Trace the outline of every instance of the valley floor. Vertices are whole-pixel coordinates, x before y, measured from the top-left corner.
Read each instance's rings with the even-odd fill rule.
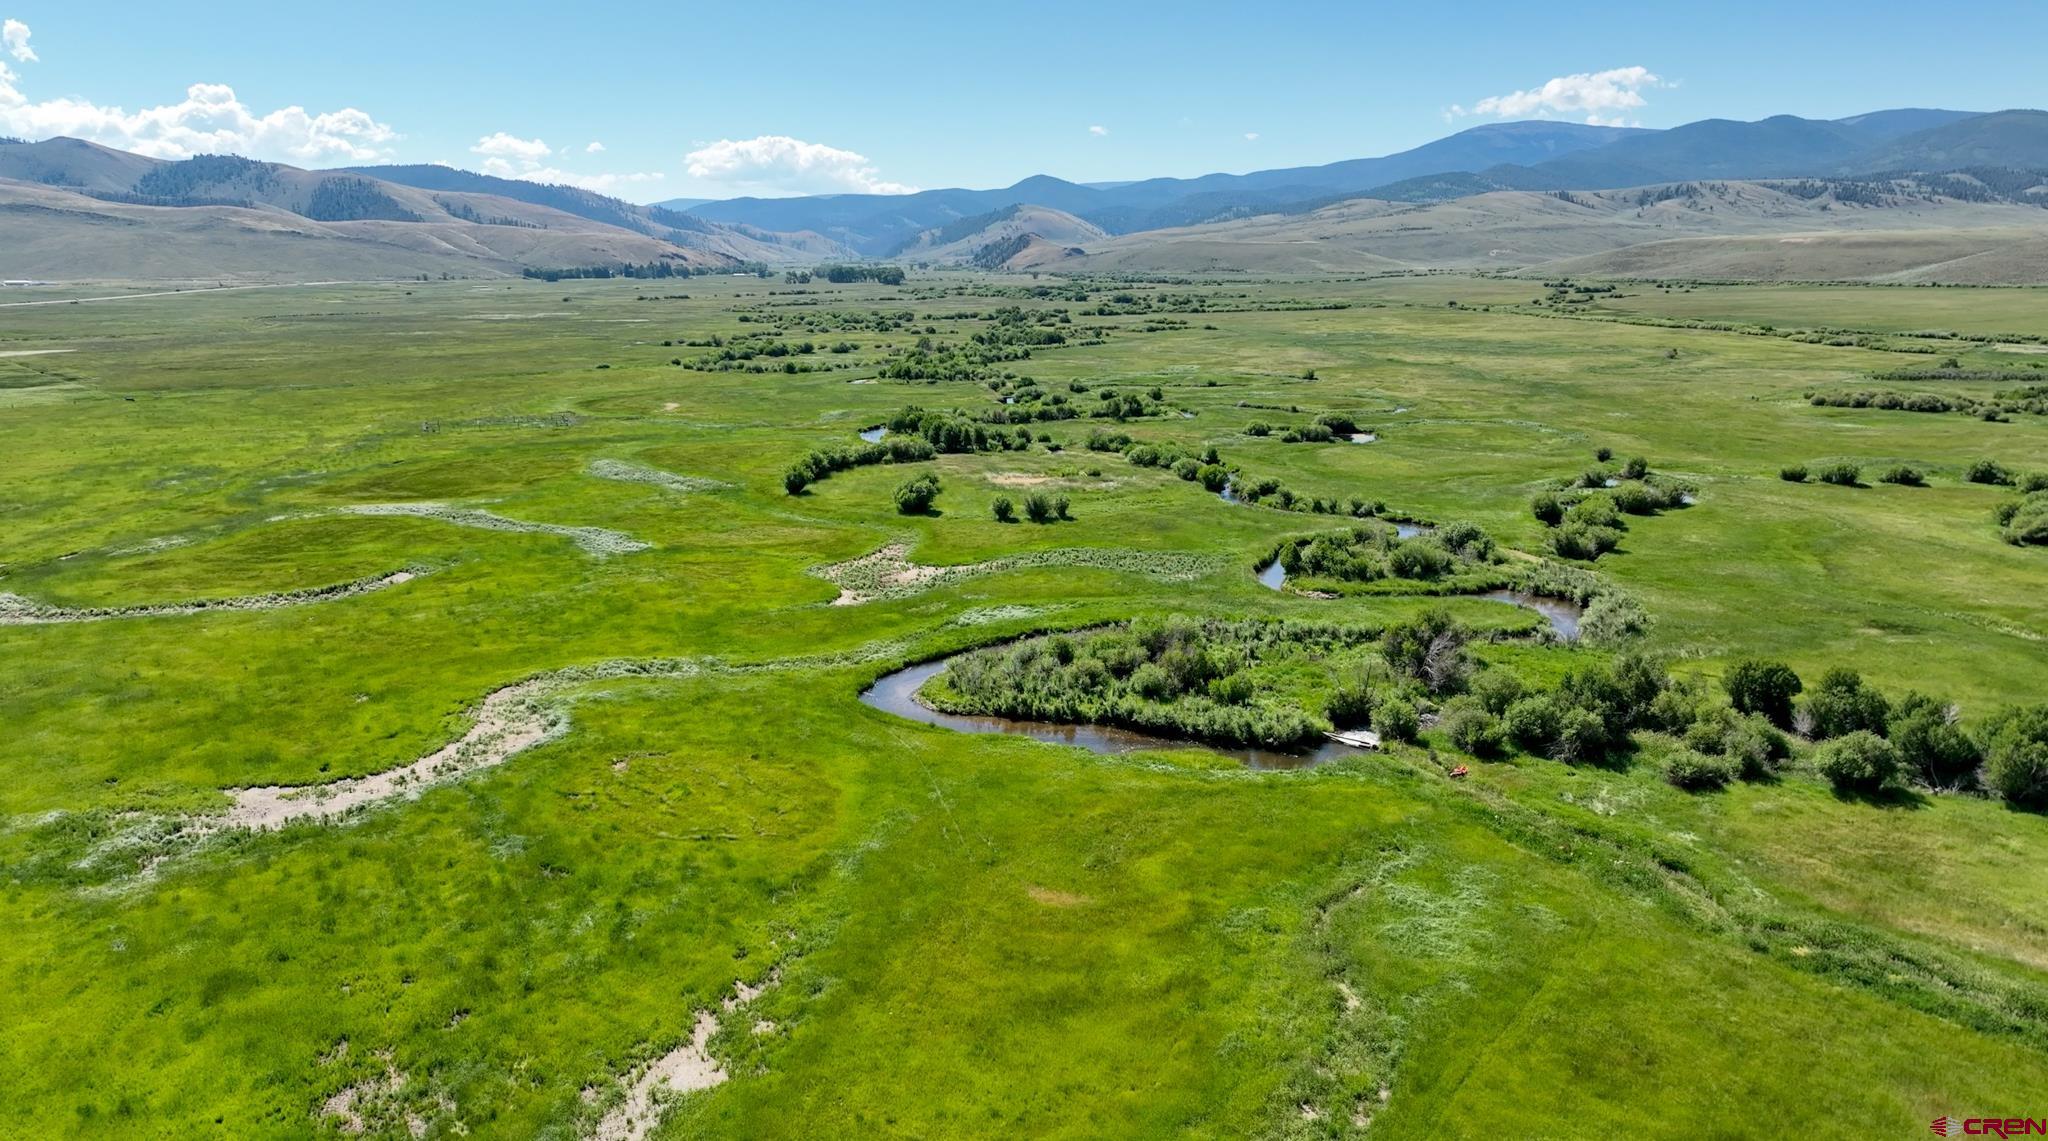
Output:
[[[903,665],[1027,635],[1163,616],[1387,625],[1440,606],[1474,630],[1487,665],[1548,681],[1613,653],[1538,637],[1539,618],[1493,602],[1392,589],[1326,598],[1267,588],[1253,572],[1279,545],[1353,520],[1236,502],[1086,441],[1096,428],[1221,457],[1310,499],[1382,501],[1390,518],[1483,527],[1512,569],[1550,550],[1529,502],[1614,451],[1694,488],[1694,505],[1630,519],[1620,547],[1582,568],[1636,599],[1653,622],[1642,644],[1710,691],[1735,660],[1759,656],[1955,702],[1965,727],[2048,691],[2048,551],[2004,542],[1993,511],[2018,493],[1963,478],[1975,461],[2048,471],[2048,420],[1815,405],[1812,396],[1878,389],[1984,399],[2047,379],[2048,297],[2042,290],[1631,285],[1574,297],[1532,281],[1455,275],[1173,283],[917,273],[906,288],[751,279],[343,284],[7,309],[0,325],[0,1026],[0,1136],[980,1137],[1909,1136],[1937,1116],[2040,1115],[2048,1083],[2048,820],[1972,793],[1838,797],[1800,761],[1771,779],[1691,794],[1667,783],[1657,734],[1603,766],[1462,756],[1443,734],[1295,771],[1254,770],[1203,748],[1113,754],[918,724],[859,702],[864,686]],[[1088,412],[1115,389],[1147,414],[1033,422],[1031,446],[838,469],[790,495],[787,472],[813,449],[847,449],[906,408],[1001,410],[1023,375]],[[1929,486],[1788,483],[1783,466],[1920,468]],[[1356,417],[1373,442],[1286,443],[1278,431],[1335,411]],[[995,503],[1064,495],[1068,519],[999,523]],[[933,514],[899,514],[898,485],[927,471],[941,480]],[[1313,661],[1261,673],[1280,691],[1306,690]],[[1062,331],[1001,360],[1017,328]]]

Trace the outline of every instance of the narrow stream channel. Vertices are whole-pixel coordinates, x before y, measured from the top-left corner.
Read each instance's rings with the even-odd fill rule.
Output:
[[[858,696],[863,704],[906,719],[966,733],[1019,735],[1050,743],[1076,746],[1106,755],[1165,749],[1199,749],[1229,757],[1253,769],[1298,769],[1365,752],[1327,740],[1315,748],[1298,751],[1222,746],[1106,726],[1027,721],[992,716],[951,714],[935,710],[918,701],[915,694],[929,680],[947,668],[947,658],[902,669],[886,675]]]

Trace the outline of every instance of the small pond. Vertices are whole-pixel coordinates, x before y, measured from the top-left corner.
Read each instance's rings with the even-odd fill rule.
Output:
[[[859,437],[863,440],[870,443],[877,443],[887,434],[887,427],[876,427],[859,431]]]

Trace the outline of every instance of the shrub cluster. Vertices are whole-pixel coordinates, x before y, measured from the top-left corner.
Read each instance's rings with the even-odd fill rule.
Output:
[[[1085,441],[1090,451],[1120,453],[1134,466],[1168,469],[1183,480],[1201,483],[1209,492],[1220,493],[1229,488],[1240,502],[1297,512],[1371,518],[1385,513],[1384,503],[1353,496],[1348,500],[1300,497],[1273,477],[1253,480],[1225,461],[1213,446],[1194,454],[1177,443],[1137,443],[1126,433],[1096,427]]]
[[[2048,489],[2028,493],[2021,498],[2001,505],[1995,511],[1994,518],[2001,528],[2001,534],[2008,543],[2024,546],[2048,546]]]
[[[836,472],[873,464],[929,461],[942,453],[965,453],[1029,449],[1034,440],[1024,428],[1010,430],[977,421],[958,412],[938,412],[907,405],[884,422],[894,435],[877,442],[814,450],[792,465],[784,475],[785,490],[792,495],[801,494],[810,484],[824,480]]]
[[[2048,810],[2048,704],[2004,709],[1989,719],[1975,737],[1963,728],[1954,705],[1914,691],[1890,701],[1848,668],[1829,669],[1795,708],[1794,699],[1804,689],[1795,672],[1781,663],[1750,660],[1736,664],[1722,679],[1735,710],[1775,729],[1790,726],[1817,742],[1812,759],[1815,770],[1842,793],[1878,794],[1910,782],[1935,790],[1968,790],[1982,785],[2017,807]]]
[[[1612,450],[1604,447],[1595,452],[1601,467],[1590,468],[1558,487],[1538,493],[1529,506],[1534,517],[1551,529],[1548,538],[1552,552],[1563,558],[1590,562],[1617,547],[1627,527],[1625,516],[1645,516],[1688,504],[1693,488],[1688,484],[1652,473],[1647,460],[1636,456],[1613,470],[1606,466],[1612,459]]]
[[[832,473],[857,467],[885,463],[906,463],[932,460],[938,451],[922,438],[897,438],[864,445],[812,450],[785,472],[783,483],[788,494],[799,495],[812,483],[828,478]]]
[[[1383,522],[1283,541],[1272,554],[1291,576],[1366,583],[1392,578],[1434,582],[1487,570],[1503,560],[1493,539],[1474,523],[1449,523],[1426,533],[1401,539],[1396,528]],[[1498,573],[1482,573],[1473,588],[1496,584]]]
[[[1996,393],[1984,401],[1960,394],[1910,393],[1888,390],[1808,394],[1808,402],[1815,407],[1863,408],[1926,413],[1955,413],[2003,423],[2013,414],[2048,415],[2048,385],[2032,385]],[[1904,371],[1887,374],[1878,379],[1917,380],[1965,380],[2006,379],[2035,375],[2018,372],[1950,369]]]
[[[940,481],[935,474],[925,473],[905,481],[896,488],[893,497],[898,512],[902,514],[923,514],[929,511],[941,489]]]
[[[1325,413],[1317,416],[1307,425],[1279,428],[1262,421],[1254,421],[1246,427],[1245,434],[1256,437],[1272,436],[1278,431],[1278,439],[1285,443],[1327,443],[1337,440],[1349,440],[1352,436],[1367,432],[1351,415],[1342,413]]]
[[[1860,486],[1861,472],[1860,466],[1849,462],[1838,462],[1821,467],[1817,473],[1817,477],[1821,482],[1837,486],[1852,487]]]
[[[1313,739],[1329,728],[1328,721],[1304,705],[1305,698],[1257,683],[1258,670],[1276,663],[1312,661],[1366,646],[1376,633],[1372,628],[1331,624],[1204,620],[1176,617],[1147,618],[1093,632],[1035,638],[959,656],[926,695],[934,704],[950,710],[1056,722],[1108,724],[1221,744],[1288,748]]]

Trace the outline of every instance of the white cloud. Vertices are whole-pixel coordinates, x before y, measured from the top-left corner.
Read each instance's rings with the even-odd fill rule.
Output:
[[[1620,125],[1625,117],[1615,113],[1635,110],[1647,105],[1641,91],[1666,86],[1661,78],[1640,65],[1592,73],[1582,73],[1554,78],[1537,88],[1488,97],[1467,108],[1454,104],[1446,113],[1447,118],[1470,115],[1496,115],[1504,118],[1556,114],[1585,114],[1587,122],[1600,125]]]
[[[1246,132],[1243,137],[1246,141],[1255,142],[1259,140],[1260,136],[1260,132]]]
[[[915,187],[884,180],[867,158],[859,153],[784,136],[765,135],[746,140],[723,139],[702,145],[684,156],[691,177],[750,189],[795,193],[855,192],[877,194],[915,193]]]
[[[239,100],[231,86],[199,82],[188,87],[184,101],[129,112],[118,106],[103,106],[75,97],[32,102],[17,86],[21,79],[4,64],[0,64],[0,133],[38,139],[62,135],[76,137],[157,158],[181,159],[202,153],[233,153],[253,157],[305,162],[341,160],[361,163],[388,157],[384,145],[401,137],[390,126],[355,108],[313,113],[295,105],[260,114]],[[30,29],[17,20],[0,21],[0,44],[18,62],[37,62],[39,57],[29,45]]]
[[[1107,136],[1110,132],[1106,126],[1098,125],[1092,125],[1088,127],[1088,131],[1092,136],[1101,137]]]
[[[605,194],[617,195],[628,185],[662,181],[666,176],[659,172],[583,173],[568,171],[552,167],[540,167],[521,171],[514,175],[505,176],[538,183],[565,184]]]
[[[602,193],[614,194],[633,184],[662,181],[666,175],[656,172],[582,173],[543,164],[556,152],[541,139],[524,139],[502,130],[481,138],[470,149],[473,154],[483,156],[482,172],[499,177],[541,183],[570,185]],[[593,142],[584,148],[585,153],[600,153],[605,149],[601,143]]]
[[[0,43],[17,62],[38,62],[38,57],[36,53],[29,45],[31,30],[26,24],[14,19],[6,19],[0,26]]]
[[[472,153],[503,161],[510,161],[528,165],[536,164],[553,154],[552,149],[540,139],[522,139],[505,132],[500,131],[481,138],[470,149]]]
[[[260,115],[239,100],[230,86],[198,83],[188,88],[185,101],[132,112],[71,98],[32,102],[15,88],[16,77],[0,65],[0,133],[40,139],[64,134],[159,158],[180,159],[201,153],[224,153],[305,162],[327,160],[362,162],[386,157],[382,145],[400,138],[390,126],[355,108],[313,114],[295,105]]]

